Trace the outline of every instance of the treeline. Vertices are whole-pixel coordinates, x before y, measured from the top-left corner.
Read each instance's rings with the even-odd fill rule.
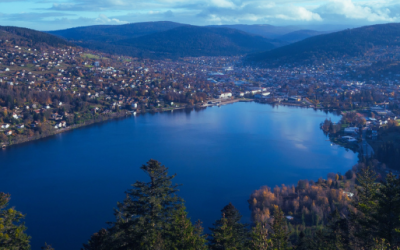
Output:
[[[337,123],[333,123],[330,119],[325,119],[325,120],[321,125],[321,129],[327,134],[335,134],[341,131],[342,129],[342,125],[346,126],[355,127],[363,127],[366,123],[366,119],[357,115],[357,112],[347,112],[342,115],[342,116],[341,120]]]
[[[284,185],[280,187],[276,186],[273,190],[266,186],[256,191],[250,196],[249,203],[252,214],[253,221],[262,221],[272,219],[273,210],[277,207],[281,208],[286,215],[290,216],[289,222],[291,226],[295,226],[297,231],[301,231],[310,226],[316,226],[325,224],[328,220],[331,213],[336,210],[344,214],[348,214],[349,210],[353,210],[350,196],[353,195],[354,181],[354,175],[352,170],[348,170],[350,171],[344,176],[340,174],[333,174],[333,179],[329,177],[326,181],[321,178],[315,183],[314,181],[300,180],[295,188],[295,185],[289,187]]]
[[[0,26],[0,31],[6,31],[4,32],[0,32],[0,39],[11,39],[15,40],[17,38],[18,40],[27,41],[29,45],[34,46],[40,44],[44,44],[55,47],[62,46],[74,46],[65,40],[50,34],[45,33],[25,28],[6,26]]]
[[[268,40],[262,37],[249,34],[235,29],[192,26],[177,26],[170,29],[139,36],[126,35],[126,30],[120,30],[116,32],[104,32],[98,29],[92,29],[81,32],[83,36],[77,37],[75,32],[56,31],[51,33],[60,35],[75,41],[77,45],[87,48],[113,54],[125,55],[133,57],[159,59],[166,58],[177,59],[183,57],[216,56],[229,56],[240,55],[253,52],[269,50],[276,47]]]
[[[392,141],[388,141],[386,142],[382,142],[379,146],[377,152],[375,152],[375,156],[378,160],[383,162],[388,165],[388,167],[398,170],[400,170],[400,146]]]
[[[226,250],[290,250],[323,250],[400,249],[400,179],[390,173],[380,183],[376,182],[378,176],[371,168],[361,164],[344,175],[334,175],[335,180],[326,181],[320,180],[318,185],[305,181],[300,181],[296,187],[284,187],[271,191],[267,187],[255,192],[251,197],[257,200],[256,204],[263,203],[273,208],[269,216],[254,216],[252,225],[242,223],[239,211],[230,203],[221,210],[221,216],[209,229],[209,233],[205,234],[200,221],[193,224],[189,218],[182,199],[176,195],[179,186],[171,183],[175,175],[169,176],[168,169],[155,160],[151,160],[140,168],[150,177],[148,182],[137,181],[126,193],[126,199],[118,204],[114,212],[115,221],[110,223],[108,229],[102,229],[92,235],[88,242],[84,244],[82,250],[117,250],[164,249],[195,250],[199,249]],[[10,195],[0,194],[0,249],[30,249],[29,238],[24,232],[26,228],[21,220],[23,215],[11,208],[7,208]],[[310,201],[330,214],[324,219],[327,223],[322,223],[310,230],[301,230],[297,239],[292,239],[293,229],[287,216],[289,210],[299,215],[300,204],[308,209]],[[354,196],[346,198],[336,186],[349,177],[355,183]],[[293,197],[292,202],[296,199],[301,197],[298,207],[295,202],[287,203],[285,197]],[[41,249],[53,249],[47,245]],[[326,203],[331,203],[328,210]],[[303,199],[307,196],[311,201]],[[345,211],[350,206],[354,208]]]
[[[345,30],[328,34],[311,37],[301,41],[269,51],[248,56],[247,61],[252,62],[256,62],[267,63],[277,65],[284,63],[301,63],[328,60],[337,59],[341,59],[347,56],[362,56],[370,49],[377,47],[387,48],[387,46],[398,46],[400,42],[398,41],[399,35],[400,25],[392,23],[390,24],[385,24],[369,26]]]

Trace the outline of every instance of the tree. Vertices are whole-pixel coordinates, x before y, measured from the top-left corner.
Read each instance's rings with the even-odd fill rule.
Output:
[[[246,224],[239,223],[242,217],[237,209],[230,203],[221,210],[222,214],[222,218],[216,221],[213,228],[210,228],[211,232],[210,243],[210,249],[243,249],[248,241],[249,232]]]
[[[83,244],[83,246],[82,250],[106,250],[107,248],[107,240],[108,232],[106,229],[102,229],[98,232],[93,234],[87,244]]]
[[[23,232],[27,229],[24,224],[24,223],[20,221],[24,218],[24,215],[13,208],[9,208],[7,209],[10,198],[10,194],[0,193],[0,250],[26,250],[30,249],[30,237]]]
[[[285,219],[283,211],[277,206],[276,205],[274,212],[273,218],[273,222],[271,223],[270,224],[272,230],[271,237],[273,248],[275,250],[284,250],[288,249],[288,241],[290,233],[287,228],[286,219]]]
[[[249,249],[254,250],[264,250],[271,249],[272,245],[271,243],[271,239],[268,238],[268,231],[267,226],[265,222],[257,222],[255,226],[253,228],[250,234],[250,236]]]
[[[155,160],[151,160],[140,168],[150,177],[150,181],[146,183],[139,181],[132,185],[134,187],[126,193],[126,199],[121,203],[117,204],[118,208],[115,212],[116,222],[111,224],[112,225],[110,238],[112,249],[164,249],[171,236],[169,232],[174,221],[174,214],[178,209],[182,208],[182,199],[176,196],[177,188],[178,185],[173,185],[171,181],[176,175],[168,176],[168,169]]]
[[[338,250],[342,250],[351,249],[350,246],[350,232],[348,222],[346,218],[342,218],[338,210],[336,208],[335,210],[331,215],[331,217],[326,227],[325,234],[327,245],[328,246],[332,249]]]
[[[311,237],[304,235],[306,234],[302,231],[301,230],[299,237],[299,241],[295,249],[298,250],[310,250],[317,249],[315,242]]]
[[[368,167],[362,167],[359,172],[356,180],[358,184],[356,188],[357,190],[357,198],[354,206],[357,210],[357,213],[351,213],[351,220],[354,224],[355,230],[354,236],[356,237],[356,243],[359,247],[363,248],[368,249],[372,248],[375,244],[374,238],[377,230],[376,226],[377,222],[373,216],[376,212],[377,208],[377,200],[376,202],[378,186],[375,182],[376,178],[376,173]]]
[[[43,250],[54,250],[54,249],[50,244],[49,246],[46,242],[45,245],[42,247],[40,248]]]
[[[381,183],[379,190],[379,194],[377,198],[378,203],[377,210],[374,216],[378,224],[377,236],[382,239],[393,247],[398,246],[399,242],[400,218],[399,219],[400,209],[400,190],[399,179],[391,173],[387,175],[386,180]]]
[[[168,249],[181,250],[198,250],[207,249],[206,244],[206,239],[203,234],[203,230],[200,220],[194,227],[188,217],[187,219],[187,212],[185,211],[185,207],[181,207],[174,215],[174,220],[172,224],[172,227],[170,232],[171,236],[169,243]]]

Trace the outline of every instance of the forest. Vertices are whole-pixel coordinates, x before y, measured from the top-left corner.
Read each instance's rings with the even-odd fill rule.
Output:
[[[21,40],[28,41],[28,45],[32,47],[39,45],[43,45],[57,47],[67,46],[71,46],[72,44],[58,37],[41,32],[25,28],[5,26],[0,26],[0,39],[18,40],[20,42]]]
[[[153,27],[154,24],[142,23],[117,26],[117,29],[110,30],[107,26],[99,27],[84,27],[66,30],[48,32],[50,33],[68,39],[80,46],[94,50],[102,51],[106,53],[124,55],[135,57],[156,59],[167,58],[177,59],[181,57],[216,56],[230,56],[268,50],[276,47],[270,40],[262,37],[250,34],[234,29],[196,26],[165,22],[161,22],[159,27]],[[132,26],[131,30],[128,29]]]
[[[250,62],[260,62],[276,64],[289,63],[297,63],[312,62],[318,60],[331,60],[332,58],[341,59],[347,56],[353,57],[356,56],[362,56],[369,49],[380,46],[397,46],[400,44],[399,35],[400,24],[395,23],[384,24],[368,26],[336,32],[328,34],[311,37],[304,40],[265,52],[249,55],[247,59]]]
[[[327,180],[321,178],[316,182],[301,180],[296,186],[285,186],[273,188],[263,187],[252,194],[249,201],[253,216],[252,224],[246,224],[241,221],[241,213],[231,204],[227,204],[221,211],[221,216],[208,230],[204,230],[201,221],[193,222],[188,216],[183,199],[177,195],[178,185],[172,182],[175,175],[168,175],[168,168],[155,160],[150,160],[140,168],[149,176],[147,182],[137,180],[126,193],[126,197],[122,202],[118,202],[114,212],[115,220],[109,223],[109,227],[101,229],[92,235],[87,242],[83,244],[82,250],[130,249],[191,250],[199,249],[244,250],[287,250],[291,249],[308,250],[374,249],[372,250],[400,249],[400,178],[390,173],[383,178],[375,172],[379,164],[376,160],[364,159],[345,174],[329,174]],[[30,238],[25,232],[27,228],[23,221],[25,215],[9,206],[10,194],[0,193],[0,249],[5,250],[30,249]],[[42,249],[53,250],[52,246],[44,243]]]

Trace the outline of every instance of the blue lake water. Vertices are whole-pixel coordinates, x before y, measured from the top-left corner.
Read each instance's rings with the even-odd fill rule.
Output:
[[[147,180],[139,167],[153,157],[170,168],[170,174],[177,173],[175,182],[183,184],[180,194],[185,200],[189,215],[193,221],[201,218],[206,228],[219,218],[221,209],[231,201],[241,212],[245,221],[251,221],[247,201],[253,190],[265,185],[296,184],[299,179],[316,180],[330,172],[345,172],[357,162],[357,155],[338,146],[332,146],[319,128],[319,124],[327,117],[337,122],[341,117],[310,109],[264,105],[256,103],[235,103],[230,105],[189,112],[181,111],[141,115],[120,120],[111,121],[79,129],[34,142],[16,146],[0,151],[0,191],[12,194],[11,205],[26,214],[26,225],[31,236],[33,249],[39,249],[46,241],[58,250],[79,249],[89,238],[91,234],[106,226],[105,222],[114,220],[113,211],[117,201],[124,200],[124,192],[137,180]]]

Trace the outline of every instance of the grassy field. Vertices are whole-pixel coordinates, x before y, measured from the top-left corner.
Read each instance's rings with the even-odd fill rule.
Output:
[[[100,57],[96,55],[89,53],[85,53],[81,54],[81,57],[89,59],[99,59]]]

